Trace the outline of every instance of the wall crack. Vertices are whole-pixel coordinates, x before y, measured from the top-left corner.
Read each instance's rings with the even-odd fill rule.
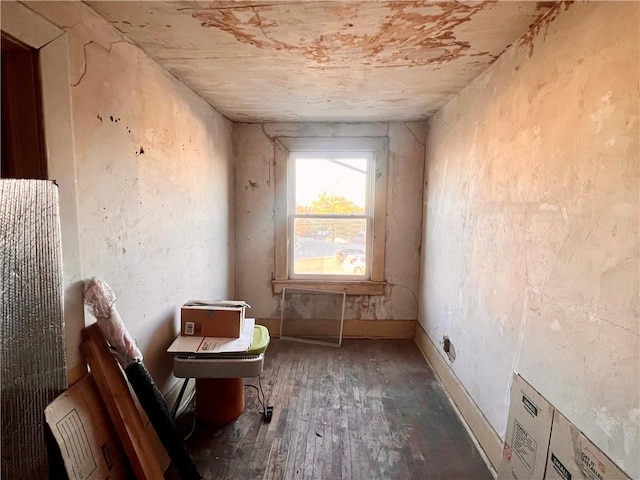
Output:
[[[81,73],[80,76],[76,82],[72,83],[71,84],[72,88],[78,86],[86,74],[87,68],[87,47],[94,42],[91,40],[83,45],[83,53],[84,57],[83,64],[83,68]]]
[[[77,81],[71,84],[72,87],[75,87],[79,85],[87,72],[87,47],[92,44],[96,45],[105,51],[110,54],[112,50],[113,45],[120,43],[131,43],[126,40],[119,40],[112,42],[110,42],[108,48],[106,48],[92,40],[87,42],[83,46],[83,67],[80,76]]]
[[[640,332],[634,331],[628,328],[614,322],[594,313],[588,311],[582,308],[575,306],[569,305],[565,303],[559,301],[547,294],[542,293],[543,296],[549,299],[549,301],[561,306],[567,309],[578,312],[586,316],[594,318],[598,321],[603,322],[612,326],[623,330],[631,334],[636,337],[640,337]]]
[[[403,122],[403,123],[405,127],[412,135],[418,143],[424,147],[425,146],[426,146],[425,142],[419,139],[419,138],[416,134],[410,127],[408,123],[409,122]]]
[[[257,21],[257,25],[265,38],[266,39],[273,42],[274,40],[269,37],[266,33],[263,26],[262,20],[258,12],[255,7],[256,6],[251,6],[251,10],[252,10],[255,16]]]
[[[268,139],[273,140],[277,138],[276,136],[273,136],[268,133],[265,128],[265,124],[263,123],[260,124],[263,133]],[[284,148],[284,145],[283,146]]]

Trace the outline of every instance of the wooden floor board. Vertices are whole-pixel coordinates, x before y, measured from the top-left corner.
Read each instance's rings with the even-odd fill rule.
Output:
[[[273,339],[265,356],[265,366],[261,381],[268,403],[275,407],[271,423],[264,423],[256,389],[246,388],[246,409],[237,420],[220,429],[197,421],[194,433],[187,441],[200,472],[208,479],[250,479],[271,480],[294,479],[342,480],[399,479],[454,479],[489,480],[491,476],[480,455],[455,414],[433,373],[412,340],[345,340],[341,348],[330,347]],[[172,466],[165,477],[170,480],[178,479]],[[190,418],[186,413],[178,423],[188,423]],[[258,384],[253,378],[245,383]]]

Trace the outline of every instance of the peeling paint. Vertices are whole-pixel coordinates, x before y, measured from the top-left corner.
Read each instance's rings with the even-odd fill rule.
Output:
[[[560,208],[556,205],[545,203],[543,203],[539,205],[538,209],[542,211],[558,211],[559,209]]]
[[[601,99],[601,103],[600,107],[595,111],[590,113],[589,117],[594,125],[595,133],[600,133],[601,130],[605,121],[606,120],[611,117],[615,110],[615,106],[611,104],[611,100],[613,93],[612,91],[608,91]],[[609,142],[612,140],[610,138]]]
[[[539,16],[534,22],[527,33],[521,37],[520,42],[521,46],[528,47],[528,54],[530,58],[533,55],[534,47],[534,41],[538,36],[540,32],[544,30],[546,38],[546,32],[549,26],[556,18],[562,9],[567,10],[574,0],[563,0],[556,2],[550,1],[537,2],[536,10],[542,11]]]
[[[340,121],[345,122],[423,120],[432,115],[458,91],[490,64],[534,22],[551,3],[483,1],[465,2],[443,1],[310,1],[158,2],[117,2],[87,0],[88,4],[119,30],[231,120],[251,123]]]
[[[448,63],[464,56],[484,56],[493,58],[489,52],[473,50],[469,42],[457,39],[456,29],[496,0],[475,3],[443,2],[434,4],[430,2],[387,2],[376,6],[388,13],[374,27],[358,32],[358,27],[362,22],[358,15],[362,3],[321,5],[322,11],[317,14],[341,24],[338,28],[314,35],[307,31],[293,32],[281,28],[278,19],[284,14],[273,5],[247,6],[214,5],[210,8],[193,12],[193,17],[201,22],[201,26],[216,28],[233,36],[237,41],[267,50],[282,50],[301,54],[317,66],[332,68],[353,64],[383,66],[405,66],[410,67]],[[309,15],[313,15],[314,5],[309,4]]]
[[[624,442],[623,446],[624,450],[627,454],[632,454],[634,445],[637,445],[640,431],[640,408],[634,408],[629,411],[628,416],[628,422],[623,422]]]
[[[617,464],[628,465],[631,478],[638,478],[638,414],[630,411],[638,408],[638,339],[638,130],[626,131],[626,120],[638,113],[637,69],[629,68],[638,64],[638,3],[577,2],[565,10],[567,3],[556,5],[545,22],[555,22],[547,28],[538,24],[534,56],[517,44],[430,120],[426,154],[429,183],[423,219],[427,247],[422,262],[421,322],[433,342],[448,334],[468,356],[456,365],[456,374],[495,430],[503,436],[508,409],[509,376],[517,370]],[[437,319],[452,308],[452,332],[442,332]]]
[[[421,187],[424,149],[420,143],[414,140],[407,128],[410,127],[419,139],[423,134],[426,125],[419,123],[386,122],[373,124],[306,123],[236,124],[234,131],[234,144],[236,148],[236,221],[237,229],[236,258],[244,259],[237,264],[237,295],[251,299],[252,313],[257,318],[280,318],[278,297],[273,295],[271,282],[273,278],[275,217],[274,164],[276,151],[283,147],[278,137],[374,137],[389,136],[389,159],[402,159],[392,166],[393,182],[402,186],[394,192],[393,200],[387,194],[387,227],[386,242],[388,254],[385,266],[386,285],[382,296],[350,295],[346,299],[344,315],[345,320],[396,320],[417,318],[417,288],[419,275],[416,258],[420,243],[420,216],[422,197]]]
[[[611,437],[613,435],[613,431],[619,427],[619,420],[610,415],[606,407],[602,407],[594,409],[595,423],[600,427],[607,437]]]

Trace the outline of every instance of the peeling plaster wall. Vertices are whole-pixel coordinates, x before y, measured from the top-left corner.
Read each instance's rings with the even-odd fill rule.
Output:
[[[517,371],[636,480],[640,477],[639,324],[639,103],[638,92],[639,6],[637,2],[590,2],[561,7],[544,23],[504,53],[497,62],[445,106],[429,123],[426,160],[428,190],[425,195],[420,323],[437,346],[447,334],[458,355],[451,368],[499,435],[505,437],[511,371]]]
[[[345,319],[386,320],[417,319],[417,300],[416,293],[418,289],[424,155],[424,122],[387,123],[347,124],[299,123],[235,124],[234,141],[236,156],[236,287],[238,296],[252,305],[251,314],[257,318],[280,318],[278,296],[272,293],[271,281],[273,277],[275,240],[274,205],[275,197],[274,184],[275,138],[280,136],[297,137],[388,137],[389,141],[385,275],[388,285],[383,296],[348,296],[345,311]]]
[[[117,307],[127,327],[143,352],[146,365],[161,388],[167,389],[172,382],[172,363],[165,351],[177,333],[176,307],[188,299],[230,298],[234,294],[232,124],[118,33],[90,9],[81,3],[36,3],[26,4],[66,31],[69,44],[71,89],[77,187],[80,253],[83,277],[100,276],[109,283],[118,298]],[[75,350],[69,356],[81,359]]]

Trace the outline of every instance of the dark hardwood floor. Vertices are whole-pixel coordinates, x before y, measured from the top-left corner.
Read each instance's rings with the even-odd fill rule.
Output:
[[[265,356],[265,366],[261,381],[268,403],[274,406],[272,423],[264,422],[256,390],[246,387],[246,408],[239,419],[220,429],[197,420],[193,433],[187,442],[200,472],[208,479],[351,479],[358,480],[381,479],[490,479],[491,475],[471,440],[455,414],[433,373],[412,340],[345,340],[341,349],[273,339]],[[178,420],[181,427],[190,422],[192,414],[187,413]],[[171,467],[166,478],[177,478]],[[258,384],[257,379],[245,379],[247,384]]]

